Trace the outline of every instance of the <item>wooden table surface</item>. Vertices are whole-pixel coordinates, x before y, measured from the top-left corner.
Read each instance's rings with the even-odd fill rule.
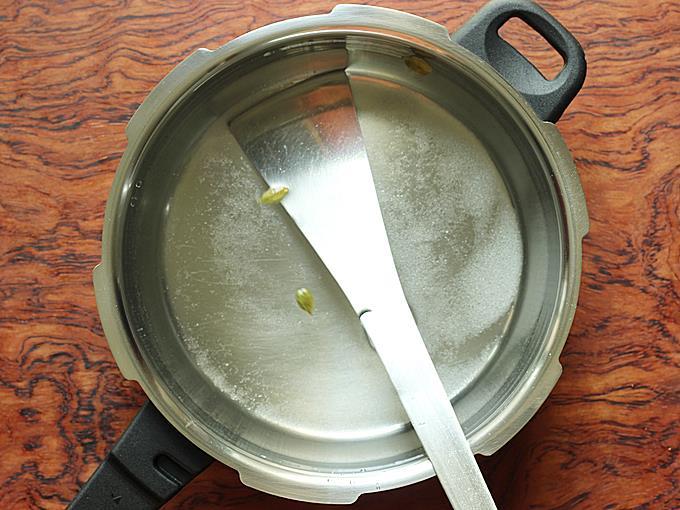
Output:
[[[100,0],[10,2],[0,1],[0,450],[1,509],[64,508],[107,453],[145,399],[138,385],[124,381],[113,361],[99,323],[90,272],[99,259],[103,213],[109,187],[125,145],[124,124],[154,85],[176,64],[198,47],[214,48],[247,31],[283,18],[329,11],[333,4],[322,0],[176,2]],[[558,124],[574,156],[588,202],[592,228],[585,240],[581,294],[572,331],[561,359],[565,372],[546,404],[516,438],[494,456],[479,460],[501,509],[667,509],[680,507],[679,423],[680,249],[680,3],[676,0],[543,0],[542,4],[577,36],[586,52],[590,68],[584,88]],[[308,510],[317,506],[272,497],[242,486],[233,470],[215,463],[164,508],[177,510],[218,508]],[[432,480],[403,489],[361,497],[355,509],[444,509],[448,507],[438,482]],[[378,4],[413,12],[455,29],[484,2],[480,0],[390,0]],[[549,61],[535,41],[520,30],[514,34],[537,60]]]

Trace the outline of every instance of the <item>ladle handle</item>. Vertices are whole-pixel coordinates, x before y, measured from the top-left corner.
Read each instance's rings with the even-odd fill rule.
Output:
[[[469,444],[408,307],[406,305],[389,311],[366,311],[360,317],[363,326],[385,368],[416,433],[428,457],[449,500],[456,510],[497,510],[494,502]]]
[[[208,466],[214,459],[192,444],[173,427],[149,401],[140,410],[127,429],[100,466],[89,479],[69,506],[67,510],[119,510],[123,509],[146,510],[154,510],[159,508],[185,485]]]
[[[523,95],[542,120],[556,122],[581,88],[585,79],[587,66],[583,49],[573,35],[551,15],[537,4],[529,0],[493,0],[487,4],[451,36],[453,40],[486,61],[518,91]],[[558,75],[550,80],[545,78],[532,63],[511,45],[500,37],[498,30],[509,20],[514,17],[519,18],[541,35],[564,58],[564,66]]]

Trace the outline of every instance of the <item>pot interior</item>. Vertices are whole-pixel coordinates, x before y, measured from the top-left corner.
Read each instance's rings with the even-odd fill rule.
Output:
[[[396,466],[424,456],[385,372],[340,289],[280,206],[262,206],[256,200],[267,187],[229,130],[231,121],[269,96],[324,73],[347,72],[390,242],[404,290],[431,355],[467,434],[498,417],[509,398],[522,398],[521,388],[544,351],[560,293],[563,261],[562,220],[549,168],[516,106],[503,101],[489,84],[454,55],[446,58],[405,42],[374,36],[314,36],[267,48],[215,70],[170,110],[152,135],[128,179],[121,222],[120,286],[127,319],[140,352],[169,398],[214,438],[213,454],[226,461],[233,450],[303,470],[350,474]],[[316,310],[310,317],[295,305],[295,290],[307,286],[315,296]],[[298,136],[317,137],[314,124]],[[351,208],[352,189],[340,189]]]

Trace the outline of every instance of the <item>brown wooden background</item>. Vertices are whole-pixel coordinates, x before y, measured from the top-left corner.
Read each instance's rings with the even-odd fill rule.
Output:
[[[63,508],[102,459],[145,399],[137,384],[123,381],[111,357],[97,316],[90,272],[98,260],[103,213],[108,190],[125,145],[124,125],[149,91],[174,65],[199,46],[214,48],[244,32],[282,18],[329,11],[331,2],[209,0],[205,2],[100,0],[0,2],[0,484],[0,508]],[[526,428],[502,451],[481,463],[501,509],[680,509],[679,423],[680,241],[680,2],[673,0],[542,0],[543,4],[579,38],[588,54],[589,72],[585,87],[558,124],[577,162],[589,206],[592,230],[584,242],[584,269],[580,301],[572,332],[562,357],[565,372],[552,396]],[[216,463],[165,507],[172,510],[218,508],[308,510],[316,506],[286,501],[243,487],[233,471]],[[448,507],[436,480],[404,489],[361,497],[356,509],[444,509]],[[387,0],[378,4],[410,11],[455,29],[484,2],[480,0]],[[531,38],[514,32],[531,54],[543,62],[550,61]]]

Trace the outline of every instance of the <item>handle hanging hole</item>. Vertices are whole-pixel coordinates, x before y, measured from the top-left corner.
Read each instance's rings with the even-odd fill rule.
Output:
[[[508,21],[504,23],[498,31],[498,35],[531,62],[532,65],[548,80],[552,80],[563,70],[565,63],[563,57],[554,47],[535,30],[518,17],[511,17]]]

